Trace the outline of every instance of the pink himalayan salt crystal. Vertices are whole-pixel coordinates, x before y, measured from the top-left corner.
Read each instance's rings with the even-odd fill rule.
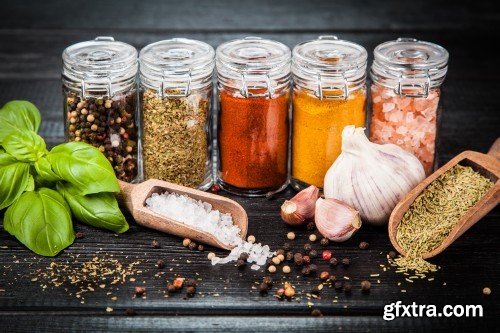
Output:
[[[437,120],[436,114],[439,101],[439,92],[433,89],[429,94],[427,98],[417,98],[401,96],[397,96],[392,89],[387,88],[376,85],[372,85],[372,115],[370,129],[371,134],[370,141],[383,144],[388,143],[396,144],[402,148],[414,154],[421,162],[427,175],[432,172],[435,156],[435,147]]]

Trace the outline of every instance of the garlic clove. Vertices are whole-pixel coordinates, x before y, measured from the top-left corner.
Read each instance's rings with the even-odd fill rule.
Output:
[[[358,231],[362,224],[359,212],[339,200],[333,199],[323,199],[321,198],[316,201],[315,216],[315,221],[318,231],[325,237],[336,242],[343,242],[350,238],[354,233]]]
[[[314,219],[315,209],[315,205],[317,200],[319,196],[319,189],[313,185],[312,185],[307,188],[303,190],[298,193],[291,199],[285,201],[281,207],[281,216],[284,221],[285,222],[291,225],[295,225],[296,226],[305,224],[309,220]]]

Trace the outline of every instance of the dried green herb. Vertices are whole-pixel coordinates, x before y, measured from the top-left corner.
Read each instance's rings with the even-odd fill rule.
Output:
[[[210,92],[192,92],[188,97],[167,97],[161,98],[156,91],[149,89],[143,92],[143,157],[145,177],[159,179],[191,187],[198,187],[202,185],[210,169],[208,165],[210,160],[207,134],[210,104]]]
[[[398,272],[414,271],[420,275],[437,270],[436,266],[422,259],[423,254],[430,252],[439,246],[469,209],[477,203],[494,184],[490,180],[476,172],[470,167],[456,165],[435,180],[418,196],[405,214],[397,229],[396,237],[397,241],[406,251],[406,256],[391,261],[399,267]]]

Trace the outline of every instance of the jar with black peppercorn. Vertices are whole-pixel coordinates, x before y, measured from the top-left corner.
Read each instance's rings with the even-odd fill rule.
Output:
[[[137,87],[136,80],[138,68],[137,53],[135,48],[125,43],[116,41],[111,37],[97,37],[95,40],[77,43],[66,48],[62,54],[63,62],[62,82],[63,86],[66,136],[69,141],[79,141],[88,143],[99,149],[110,161],[117,178],[123,181],[130,182],[137,181],[141,179],[139,149],[139,122],[137,116]]]

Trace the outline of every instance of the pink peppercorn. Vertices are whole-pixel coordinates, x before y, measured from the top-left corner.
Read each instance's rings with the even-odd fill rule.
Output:
[[[322,258],[327,261],[331,259],[332,255],[332,252],[328,250],[326,250],[322,252]]]

